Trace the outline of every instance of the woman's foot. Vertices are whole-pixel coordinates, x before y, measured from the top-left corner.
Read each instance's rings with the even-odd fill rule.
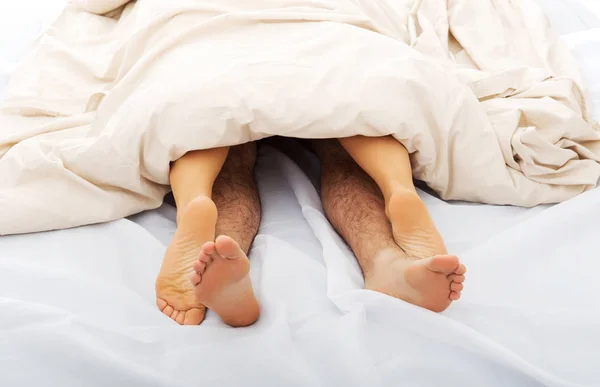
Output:
[[[392,249],[381,252],[373,264],[368,276],[365,280],[365,288],[371,290],[383,293],[435,312],[441,312],[448,308],[452,301],[456,301],[460,298],[466,271],[465,265],[461,265],[457,256],[443,255],[422,259],[410,259],[400,250]]]
[[[463,288],[464,276],[466,269],[456,256],[447,255],[447,251],[443,240],[428,212],[426,206],[415,191],[404,188],[400,188],[392,192],[386,203],[386,213],[391,223],[394,239],[400,250],[393,252],[383,252],[378,259],[367,282],[367,288],[381,292],[436,312],[444,311],[452,302],[459,299]]]
[[[243,327],[253,324],[259,317],[260,309],[252,288],[252,284],[249,275],[249,260],[236,241],[226,236],[219,236],[215,242],[208,242],[204,244],[199,258],[193,264],[194,272],[190,278],[194,291],[197,300],[219,315],[226,324],[235,327]]]
[[[386,213],[392,225],[393,233],[396,244],[411,257],[420,258],[425,258],[447,254],[447,251],[442,238],[429,214],[425,205],[416,192],[405,188],[401,188],[394,191],[386,202]]]
[[[172,241],[168,247],[156,283],[157,304],[161,311],[179,324],[186,325],[198,325],[203,321],[206,307],[194,296],[194,289],[188,279],[193,270],[193,265],[202,251],[202,247],[206,242],[214,239],[217,211],[215,204],[208,197],[198,197],[190,202],[184,210],[180,211],[178,218],[178,227]]]

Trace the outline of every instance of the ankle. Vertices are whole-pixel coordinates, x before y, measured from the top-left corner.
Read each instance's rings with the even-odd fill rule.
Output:
[[[415,197],[420,198],[414,186],[410,187],[405,186],[400,184],[397,185],[395,185],[383,192],[385,207],[385,214],[388,219],[391,217],[389,212],[390,208],[390,203],[393,197]]]
[[[386,204],[389,203],[391,197],[398,194],[413,194],[418,195],[415,186],[412,184],[408,185],[396,182],[394,182],[382,188],[382,191]]]
[[[203,192],[204,193],[200,193],[191,195],[174,195],[175,202],[177,209],[182,211],[186,209],[190,204],[193,201],[199,198],[203,198],[205,197],[211,200],[212,200],[211,195]]]
[[[405,193],[412,193],[416,194],[417,193],[416,188],[412,182],[410,184],[406,184],[398,183],[391,184],[389,190],[390,194]]]
[[[174,195],[177,213],[176,211],[176,224],[179,225],[181,218],[187,209],[194,200],[198,199],[207,198],[212,201],[211,197],[207,195],[199,195],[191,197],[182,198]]]
[[[385,272],[391,266],[400,261],[407,261],[411,258],[400,248],[396,246],[379,250],[372,258],[367,261],[363,268],[363,274],[366,282],[368,281],[373,277],[377,277],[381,272]]]

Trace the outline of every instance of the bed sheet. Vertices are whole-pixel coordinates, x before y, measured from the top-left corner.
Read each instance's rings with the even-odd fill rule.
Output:
[[[263,208],[263,221],[251,253],[253,282],[263,306],[263,316],[254,327],[236,330],[226,327],[211,313],[201,327],[179,327],[155,309],[152,286],[166,246],[175,229],[174,209],[168,205],[124,220],[70,230],[0,238],[0,386],[26,386],[36,384],[63,386],[176,386],[186,384],[217,386],[255,385],[298,386],[393,386],[599,386],[598,356],[600,352],[600,285],[597,280],[600,263],[596,256],[600,247],[600,190],[594,190],[563,204],[526,209],[444,202],[424,191],[420,192],[449,246],[469,265],[469,277],[462,300],[443,314],[435,314],[373,292],[361,290],[363,280],[352,254],[330,226],[322,211],[316,187],[318,168],[315,157],[283,140],[278,147],[261,146],[256,170]],[[600,11],[593,1],[544,0],[542,4],[581,62],[596,108],[600,105]],[[8,9],[0,2],[0,17],[10,22],[12,43],[0,42],[0,69],[5,81],[23,51],[23,43],[32,39],[60,1],[46,2],[37,19],[24,10],[37,2],[26,0]],[[5,24],[0,23],[0,35],[5,36]]]

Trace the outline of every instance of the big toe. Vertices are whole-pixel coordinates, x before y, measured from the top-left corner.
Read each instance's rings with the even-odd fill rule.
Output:
[[[184,311],[180,311],[174,308],[170,305],[165,300],[161,298],[157,298],[157,305],[163,314],[170,318],[176,322],[181,325],[198,325],[204,320],[206,311],[206,307],[196,308],[192,308],[188,310]]]
[[[423,260],[422,263],[430,270],[436,272],[447,274],[453,273],[460,265],[458,257],[450,255],[442,255],[440,256],[436,256]]]
[[[233,239],[227,236],[222,235],[217,238],[215,242],[217,252],[223,257],[230,259],[242,258],[246,256],[244,252],[241,249],[238,243]]]
[[[157,298],[157,299],[156,303],[158,307],[162,312],[168,305],[168,304],[165,300],[161,298]]]
[[[183,319],[182,325],[198,325],[204,320],[205,316],[205,308],[193,308],[185,312],[185,316]]]

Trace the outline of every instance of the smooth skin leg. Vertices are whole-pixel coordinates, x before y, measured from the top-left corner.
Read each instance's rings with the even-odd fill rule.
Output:
[[[317,153],[322,163],[321,195],[325,212],[333,226],[346,241],[356,256],[364,274],[366,289],[376,291],[437,312],[445,310],[451,302],[460,298],[466,269],[455,256],[446,255],[445,250],[432,243],[433,250],[426,250],[421,247],[411,249],[410,253],[397,243],[392,225],[386,215],[385,200],[381,190],[375,182],[350,156],[340,145],[337,140],[320,140],[313,142],[313,148]],[[384,172],[378,178],[383,182],[393,177],[403,183],[406,191],[416,193],[412,184],[412,175],[409,181],[405,169],[399,168],[405,160],[400,152],[400,157],[391,155],[387,168],[398,174],[389,173],[390,177]],[[350,143],[359,158],[368,156],[362,152],[360,144]],[[392,152],[397,150],[393,144],[388,144]],[[412,228],[404,225],[402,229],[411,232]],[[412,198],[406,205],[414,205]],[[367,160],[367,167],[374,168]],[[389,198],[395,193],[390,189]],[[415,251],[423,256],[415,256]],[[410,239],[405,234],[403,238]]]
[[[180,210],[185,209],[193,200],[199,197],[204,197],[211,198],[214,184],[229,154],[229,147],[195,151],[189,152],[179,159],[172,163],[170,174],[170,181],[173,195],[178,209],[178,224],[185,212]]]
[[[242,148],[235,147],[230,150],[225,148],[189,152],[172,164],[170,176],[173,193],[178,209],[177,219],[178,227],[173,239],[166,252],[162,267],[156,282],[157,304],[161,311],[179,324],[196,325],[203,321],[205,314],[205,305],[213,309],[226,320],[237,321],[236,317],[221,309],[221,304],[228,301],[230,297],[243,293],[246,301],[256,303],[252,291],[249,277],[245,271],[248,265],[245,255],[238,260],[233,258],[224,265],[218,264],[217,268],[234,268],[232,276],[236,279],[217,281],[223,286],[213,286],[202,301],[198,299],[195,293],[195,288],[189,277],[194,275],[194,265],[203,254],[203,246],[207,243],[214,243],[217,226],[217,207],[212,199],[213,191],[223,192],[226,187],[218,187],[224,180],[219,178],[221,170],[228,169],[226,159],[235,158]],[[205,278],[216,277],[225,277],[220,269],[205,273]],[[221,295],[227,293],[228,297]],[[235,291],[230,290],[235,286]]]

